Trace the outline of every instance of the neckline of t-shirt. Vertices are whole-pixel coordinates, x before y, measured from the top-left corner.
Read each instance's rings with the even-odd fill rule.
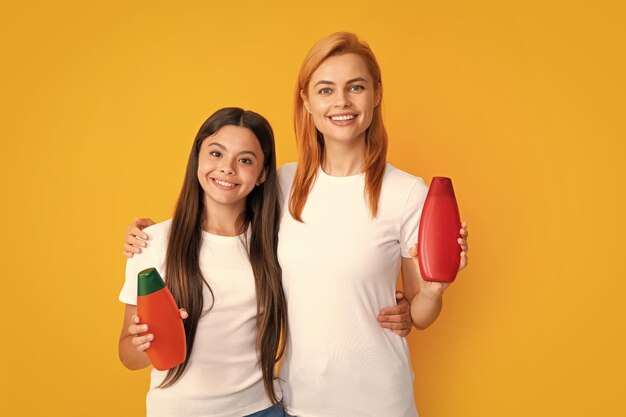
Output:
[[[214,234],[206,231],[202,230],[203,237],[212,242],[229,244],[227,243],[236,243],[244,239],[245,233],[239,235],[233,236],[226,236]]]
[[[365,172],[358,173],[353,175],[343,176],[333,176],[329,174],[324,171],[321,164],[318,169],[318,177],[323,179],[327,181],[336,182],[348,182],[357,180],[362,178],[365,176]]]

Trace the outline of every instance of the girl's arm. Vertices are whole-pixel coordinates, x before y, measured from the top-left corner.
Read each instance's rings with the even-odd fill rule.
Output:
[[[137,312],[137,306],[126,304],[125,311],[125,315],[119,342],[119,356],[122,363],[129,369],[134,370],[146,368],[151,363],[145,351],[150,345],[150,343],[153,339],[153,335],[149,333],[138,337],[138,335],[148,330],[147,324],[141,324]]]
[[[412,328],[412,322],[410,312],[411,306],[404,293],[397,290],[395,295],[397,304],[394,306],[381,309],[377,318],[381,327],[389,329],[400,336],[405,337],[409,334]]]
[[[137,313],[137,306],[126,304],[124,321],[119,341],[119,356],[122,363],[129,369],[134,370],[146,368],[151,362],[145,351],[150,347],[151,343],[154,339],[153,333],[140,334],[148,331],[148,325],[141,323]],[[185,308],[179,309],[180,317],[184,320],[189,316]]]
[[[449,285],[448,283],[430,282],[425,281],[420,274],[417,257],[417,244],[409,250],[410,258],[402,258],[402,268],[403,284],[406,296],[411,302],[411,315],[413,323],[417,328],[422,330],[428,327],[436,320],[440,313],[442,308],[442,301],[443,293]],[[468,234],[466,229],[468,225],[463,222],[458,241],[462,251],[459,271],[466,267],[468,246],[467,241]]]

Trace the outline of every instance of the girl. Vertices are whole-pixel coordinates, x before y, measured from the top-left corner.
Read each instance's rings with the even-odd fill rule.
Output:
[[[127,305],[119,345],[120,360],[128,369],[140,369],[151,365],[146,353],[154,336],[136,314],[137,272],[149,267],[156,267],[165,279],[178,305],[186,309],[182,313],[187,339],[187,357],[184,363],[168,371],[152,370],[150,389],[147,396],[147,416],[200,416],[239,417],[250,414],[265,417],[283,415],[274,385],[274,368],[282,353],[280,338],[287,325],[286,307],[276,254],[279,207],[273,132],[268,122],[258,114],[237,108],[225,108],[214,113],[201,127],[192,146],[184,180],[173,218],[146,229],[151,236],[151,245],[140,255],[127,262],[126,281],[119,297]]]
[[[352,33],[337,33],[320,40],[305,58],[298,75],[294,99],[294,123],[299,149],[299,164],[286,164],[279,172],[284,207],[280,225],[278,252],[290,319],[287,347],[281,373],[286,382],[283,400],[289,413],[303,417],[367,416],[416,417],[413,390],[413,379],[407,342],[377,325],[374,316],[385,306],[392,305],[398,274],[401,269],[405,296],[411,301],[411,317],[414,325],[423,330],[439,316],[445,284],[426,282],[420,277],[414,256],[419,220],[427,188],[421,179],[400,171],[386,162],[387,140],[381,109],[383,87],[379,65],[370,48]],[[144,235],[136,226],[127,235],[125,250],[127,256],[139,251]],[[467,231],[464,223],[458,239],[462,249],[460,269],[467,264]],[[402,316],[394,316],[394,320],[402,322]]]

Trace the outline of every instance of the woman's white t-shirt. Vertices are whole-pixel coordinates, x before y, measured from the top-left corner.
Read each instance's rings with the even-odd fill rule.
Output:
[[[289,413],[301,417],[417,417],[413,391],[413,375],[406,339],[381,326],[376,318],[381,308],[395,305],[395,291],[402,257],[409,257],[408,249],[417,242],[418,224],[427,189],[423,181],[387,164],[380,195],[378,217],[372,218],[366,196],[364,174],[345,177],[331,177],[320,168],[302,212],[303,223],[294,220],[287,209],[296,164],[287,164],[278,172],[283,196],[283,211],[279,234],[278,254],[283,276],[283,283],[288,305],[289,331],[288,351],[281,367],[281,376],[285,380],[284,401]]]
[[[211,311],[211,295],[205,285],[203,292],[204,308],[197,329],[192,353],[185,373],[173,386],[166,388],[156,388],[168,372],[152,369],[150,387],[146,400],[148,416],[223,417],[240,417],[270,407],[271,403],[265,392],[255,346],[257,309],[254,277],[242,236],[234,237],[217,236],[203,231],[203,241],[199,258],[202,273],[214,293],[215,301]],[[119,296],[120,301],[127,304],[136,305],[138,271],[154,266],[165,280],[165,259],[169,232],[171,224],[171,219],[144,229],[149,237],[148,247],[127,262],[125,283]]]

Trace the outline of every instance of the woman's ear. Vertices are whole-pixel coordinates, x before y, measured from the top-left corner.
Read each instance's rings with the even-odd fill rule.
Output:
[[[377,107],[381,104],[380,103],[382,96],[382,86],[380,82],[379,82],[377,86],[376,93],[375,102],[375,106],[373,107]]]
[[[300,90],[300,96],[303,101],[303,104],[305,108],[308,113],[311,113],[310,110],[308,99],[304,91],[305,90]]]

